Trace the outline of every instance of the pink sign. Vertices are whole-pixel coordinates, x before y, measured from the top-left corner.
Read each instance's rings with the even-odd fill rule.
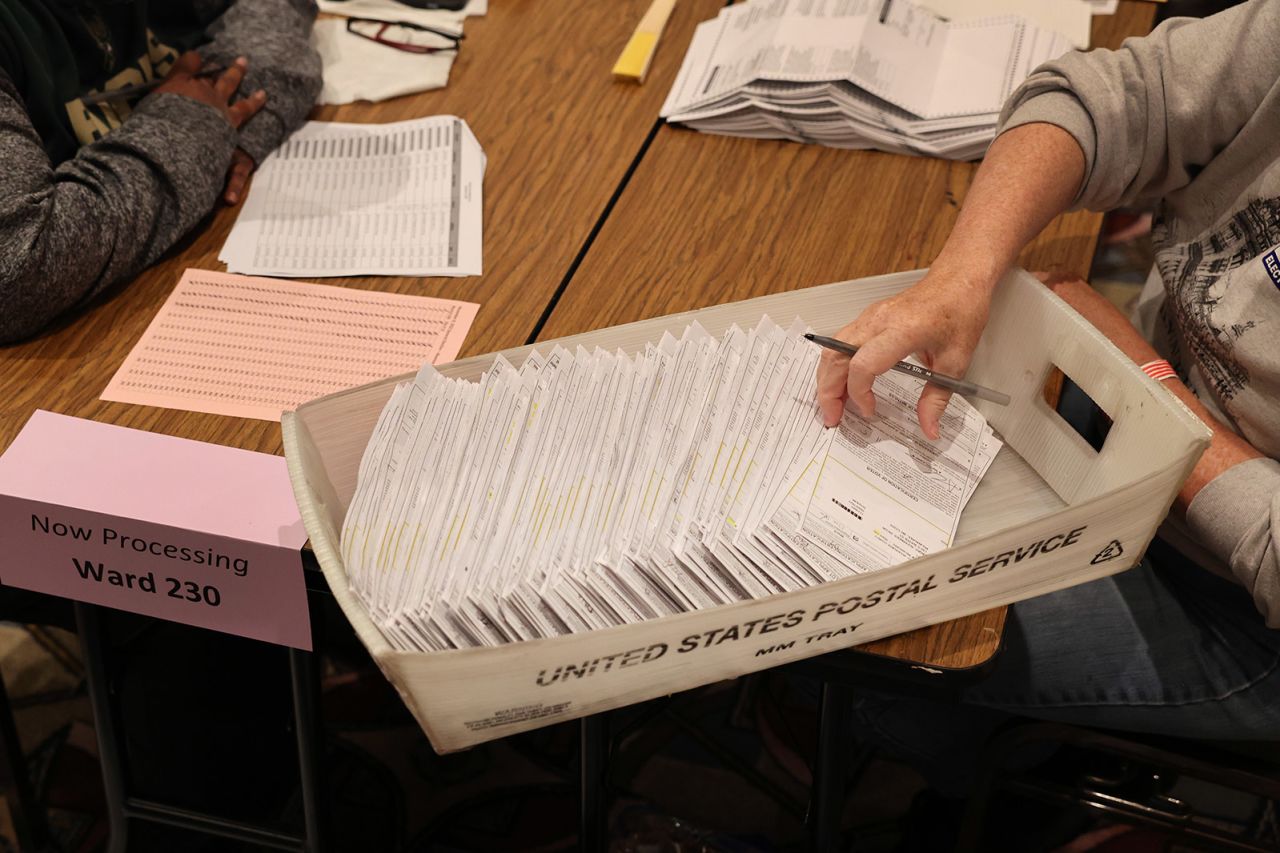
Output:
[[[300,552],[306,538],[283,458],[37,411],[0,459],[0,583],[308,650],[312,640]]]

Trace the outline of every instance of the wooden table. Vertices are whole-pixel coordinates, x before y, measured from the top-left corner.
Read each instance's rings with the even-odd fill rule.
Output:
[[[317,119],[378,123],[449,112],[466,118],[489,158],[484,184],[484,275],[464,278],[357,277],[327,281],[356,288],[460,299],[482,303],[461,357],[526,343],[632,163],[658,125],[657,113],[678,69],[696,23],[715,14],[722,0],[683,0],[677,5],[644,86],[615,82],[609,72],[650,0],[496,2],[488,16],[470,19],[447,88],[379,103],[317,108]],[[218,208],[194,233],[136,280],[32,341],[0,350],[0,448],[7,447],[36,408],[273,454],[282,450],[278,423],[103,402],[97,398],[187,267],[222,269],[217,257],[239,208]]]
[[[496,3],[488,16],[467,21],[467,36],[445,89],[381,103],[318,108],[314,119],[378,123],[449,112],[466,118],[489,158],[484,185],[484,276],[455,279],[362,277],[334,280],[349,287],[461,299],[482,303],[462,356],[526,344],[636,158],[658,127],[658,113],[698,21],[715,15],[722,0],[683,0],[675,10],[644,87],[614,82],[609,72],[651,0],[530,0]],[[187,238],[138,278],[30,342],[0,349],[0,448],[7,448],[36,408],[157,432],[270,453],[282,452],[278,423],[103,402],[97,398],[187,268],[221,269],[216,257],[239,211],[220,207]],[[88,670],[114,851],[125,848],[127,818],[173,821],[192,829],[289,847],[294,840],[258,828],[157,804],[140,804],[128,795],[121,761],[95,608],[78,607]],[[316,850],[322,837],[317,762],[320,739],[310,687],[310,655],[290,650],[305,830],[300,849]],[[595,784],[584,788],[583,825],[599,837],[602,812]]]
[[[538,335],[540,340],[813,285],[928,266],[946,242],[978,164],[798,144],[706,135],[678,127],[662,126],[627,187]],[[859,650],[941,671],[972,669],[990,661],[1000,645],[1007,607],[1000,608],[863,645]],[[1019,262],[1030,270],[1064,270],[1087,278],[1102,215],[1082,210],[1057,217],[1025,251]],[[1150,3],[1123,2],[1115,15],[1094,18],[1093,44],[1117,48],[1126,36],[1148,32],[1155,13]]]
[[[316,119],[378,123],[449,112],[466,118],[486,152],[484,275],[460,279],[356,277],[334,281],[351,287],[476,301],[482,306],[461,355],[466,356],[632,320],[821,283],[926,266],[940,249],[976,170],[973,164],[711,136],[662,125],[656,118],[697,22],[714,16],[722,0],[680,0],[665,33],[648,80],[643,86],[614,82],[608,72],[650,0],[497,0],[488,16],[467,21],[467,37],[445,89],[381,103],[318,108]],[[7,447],[36,408],[152,431],[271,453],[282,451],[277,423],[104,402],[97,398],[187,267],[220,269],[217,256],[238,211],[221,207],[150,270],[34,340],[0,350],[0,447]],[[997,648],[1006,614],[1000,609],[873,643],[863,650],[928,667],[963,669],[988,660]],[[1057,219],[1027,251],[1023,265],[1087,274],[1101,217],[1078,212]],[[1124,0],[1116,16],[1095,19],[1094,44],[1115,47],[1123,36],[1150,29],[1152,6]],[[583,764],[584,779],[601,771]]]

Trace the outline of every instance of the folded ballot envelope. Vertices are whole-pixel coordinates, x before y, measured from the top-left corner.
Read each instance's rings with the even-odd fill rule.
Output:
[[[1127,569],[1137,562],[1209,440],[1209,431],[1185,407],[1033,277],[1017,269],[1001,284],[967,378],[1011,395],[1010,406],[972,401],[1004,446],[968,502],[949,547],[899,564],[789,591],[610,627],[488,646],[433,652],[404,651],[385,636],[353,590],[339,536],[356,490],[358,469],[378,420],[402,376],[314,400],[282,416],[285,449],[294,489],[312,545],[335,596],[359,636],[441,753],[824,653],[1053,591]],[[831,334],[864,307],[909,287],[924,274],[918,271],[828,285],[644,321],[502,352],[508,364],[520,365],[534,348],[545,357],[556,346],[635,353],[694,322],[711,335],[757,324],[763,316],[798,318],[819,334]],[[1042,388],[1056,367],[1077,383],[1114,422],[1100,450],[1095,450],[1045,402]],[[443,376],[475,380],[495,365],[496,353],[438,367]]]

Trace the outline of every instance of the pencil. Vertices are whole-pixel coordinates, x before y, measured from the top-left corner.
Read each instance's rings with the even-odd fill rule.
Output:
[[[1009,404],[1010,398],[1007,394],[987,388],[972,382],[932,371],[921,366],[899,360],[891,369],[923,379],[966,396],[972,396],[1004,406]],[[806,333],[805,338],[823,347],[852,356],[858,352],[857,347],[829,337]]]
[[[675,4],[675,0],[653,0],[612,70],[613,75],[619,79],[642,83],[646,76],[660,36]]]
[[[122,98],[130,98],[149,93],[164,83],[167,78],[157,78],[157,79],[143,83],[123,87],[109,91],[94,93],[82,96],[80,100],[86,105],[94,105]],[[220,75],[226,70],[226,66],[211,66],[196,73],[194,77],[202,78]]]

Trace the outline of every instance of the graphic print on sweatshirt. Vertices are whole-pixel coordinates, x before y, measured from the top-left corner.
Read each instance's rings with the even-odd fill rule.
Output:
[[[1217,398],[1227,404],[1250,383],[1250,373],[1237,354],[1240,346],[1259,346],[1261,341],[1249,340],[1250,333],[1266,324],[1266,316],[1231,316],[1239,312],[1221,310],[1228,304],[1227,282],[1257,276],[1268,279],[1264,257],[1275,250],[1280,240],[1280,198],[1257,200],[1233,214],[1219,229],[1197,241],[1163,246],[1157,251],[1157,264],[1168,294],[1163,313],[1170,341],[1183,341],[1190,352],[1175,352],[1182,374],[1191,367],[1187,355],[1198,365]],[[1159,246],[1161,226],[1152,234]],[[1243,281],[1236,281],[1234,287],[1250,287]]]

